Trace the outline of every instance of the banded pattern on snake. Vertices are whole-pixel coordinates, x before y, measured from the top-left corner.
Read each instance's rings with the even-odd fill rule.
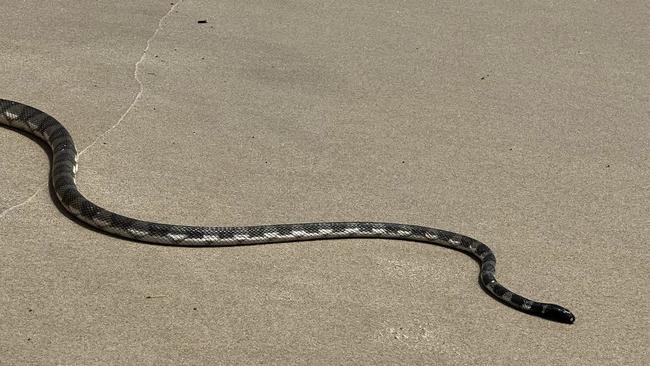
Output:
[[[464,252],[475,258],[480,264],[479,280],[484,289],[500,301],[520,311],[554,321],[572,324],[576,318],[568,309],[557,305],[533,301],[510,291],[500,284],[495,277],[496,258],[491,249],[484,244],[470,237],[449,231],[415,225],[375,222],[330,222],[224,227],[203,227],[165,224],[144,221],[123,216],[102,208],[86,199],[78,190],[75,177],[77,170],[77,151],[71,136],[62,124],[44,112],[17,102],[0,99],[0,124],[21,130],[42,140],[48,144],[52,151],[51,181],[55,194],[64,208],[77,219],[101,231],[134,241],[181,246],[222,246],[262,244],[323,239],[374,238],[408,240],[445,246]]]

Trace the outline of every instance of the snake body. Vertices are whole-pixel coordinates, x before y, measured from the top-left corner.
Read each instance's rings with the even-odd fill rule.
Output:
[[[52,154],[51,173],[50,177],[53,189],[62,206],[77,219],[103,232],[134,241],[181,246],[222,246],[264,244],[322,239],[371,238],[393,239],[415,241],[445,246],[464,252],[477,259],[480,264],[479,280],[484,289],[497,299],[515,309],[550,320],[571,324],[576,319],[569,310],[559,305],[537,302],[519,295],[502,286],[495,278],[496,257],[488,246],[470,237],[449,231],[415,225],[375,222],[328,222],[226,227],[206,227],[164,224],[130,218],[104,209],[85,198],[79,191],[76,184],[77,160],[78,154],[71,136],[63,125],[46,113],[18,102],[0,99],[0,124],[21,130],[42,140],[50,146]]]

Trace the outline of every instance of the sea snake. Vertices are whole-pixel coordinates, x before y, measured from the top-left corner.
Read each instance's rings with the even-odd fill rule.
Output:
[[[484,289],[497,299],[515,309],[550,320],[571,324],[575,319],[574,315],[562,306],[530,300],[507,289],[495,279],[496,257],[488,246],[470,237],[449,231],[415,225],[375,222],[328,222],[226,227],[205,227],[163,224],[126,217],[102,208],[86,199],[78,190],[76,183],[77,162],[78,154],[71,136],[63,125],[46,113],[18,102],[0,99],[0,124],[21,130],[42,140],[51,148],[51,184],[60,203],[72,216],[92,227],[115,236],[139,242],[180,246],[217,246],[248,245],[326,239],[361,238],[375,238],[405,240],[434,244],[452,248],[473,256],[480,264],[479,280]]]

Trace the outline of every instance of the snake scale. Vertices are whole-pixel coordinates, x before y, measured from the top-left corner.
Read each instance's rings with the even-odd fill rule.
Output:
[[[224,246],[262,244],[322,239],[371,238],[393,239],[415,241],[445,246],[464,252],[477,259],[480,264],[479,280],[484,289],[500,301],[520,311],[554,321],[571,324],[576,319],[569,310],[559,305],[537,302],[514,293],[498,283],[495,277],[496,256],[488,246],[470,237],[449,231],[415,225],[375,222],[330,222],[224,227],[203,227],[154,223],[126,217],[102,208],[85,198],[79,191],[76,184],[77,161],[78,155],[72,138],[64,126],[51,116],[34,108],[17,102],[0,99],[0,124],[19,129],[44,141],[51,149],[52,157],[50,178],[53,189],[62,206],[75,218],[103,232],[134,241],[181,246]]]

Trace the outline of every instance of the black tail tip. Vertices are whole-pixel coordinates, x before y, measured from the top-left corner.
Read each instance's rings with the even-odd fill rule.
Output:
[[[542,317],[546,319],[567,324],[573,324],[575,320],[575,316],[567,309],[561,306],[553,304],[548,304],[544,310],[540,315]]]

